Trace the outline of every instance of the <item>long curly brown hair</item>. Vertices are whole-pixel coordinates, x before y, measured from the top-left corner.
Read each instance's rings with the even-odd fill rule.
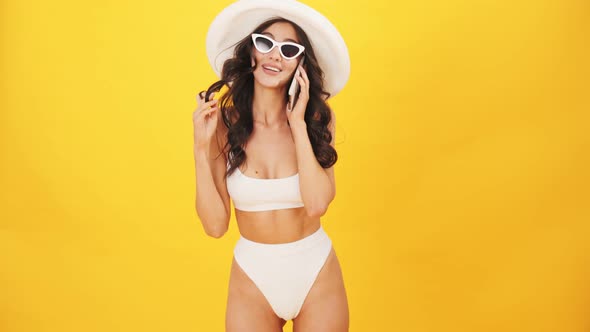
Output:
[[[226,176],[231,174],[247,159],[244,147],[253,130],[253,121],[252,108],[254,89],[254,79],[253,72],[257,65],[251,67],[251,54],[253,43],[249,33],[245,38],[238,42],[235,48],[233,57],[225,61],[222,68],[221,79],[210,86],[205,94],[205,100],[209,100],[211,93],[220,91],[223,86],[228,86],[228,91],[220,97],[218,103],[221,111],[223,122],[227,128],[227,142],[223,149],[222,153],[226,153],[230,166],[226,172]],[[319,164],[324,168],[328,168],[334,165],[338,158],[337,151],[329,144],[332,140],[332,135],[328,127],[331,120],[331,109],[325,101],[330,95],[324,88],[323,72],[319,66],[310,42],[305,32],[297,25],[290,21],[283,18],[278,17],[267,20],[256,28],[252,33],[260,33],[273,24],[279,22],[286,22],[291,24],[294,28],[301,44],[305,47],[305,61],[304,66],[309,79],[309,100],[305,112],[304,118],[307,125],[307,131],[314,154]]]

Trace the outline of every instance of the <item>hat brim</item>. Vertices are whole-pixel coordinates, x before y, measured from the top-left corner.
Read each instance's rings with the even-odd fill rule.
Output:
[[[209,28],[206,39],[206,50],[209,63],[219,78],[225,61],[233,56],[235,44],[253,32],[255,28],[268,19],[275,17],[282,17],[300,26],[306,33],[310,41],[318,62],[324,73],[324,88],[333,97],[345,86],[350,74],[350,61],[348,49],[342,37],[336,28],[328,19],[311,7],[294,0],[240,0],[230,5],[215,17]]]

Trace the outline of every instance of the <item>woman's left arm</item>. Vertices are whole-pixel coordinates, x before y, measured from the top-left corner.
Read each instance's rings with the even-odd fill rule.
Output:
[[[297,77],[301,88],[298,100],[292,110],[287,110],[291,130],[295,145],[299,174],[300,190],[302,198],[307,214],[311,217],[319,217],[325,214],[330,203],[335,198],[335,191],[334,166],[324,169],[317,160],[313,151],[312,146],[307,133],[307,125],[303,117],[309,98],[309,82],[305,72],[300,66],[301,76]],[[335,135],[335,114],[331,109],[331,120],[329,125],[329,129],[332,135],[332,141],[329,143],[334,147]]]

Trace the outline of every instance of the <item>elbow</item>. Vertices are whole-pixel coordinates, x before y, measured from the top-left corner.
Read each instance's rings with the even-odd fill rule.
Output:
[[[226,232],[227,231],[221,230],[219,231],[207,231],[206,234],[211,237],[218,239],[222,237]]]
[[[221,226],[211,227],[206,227],[205,229],[205,233],[209,236],[218,239],[222,237],[227,232],[228,228],[227,226],[223,226],[219,225]]]
[[[318,218],[324,215],[327,211],[328,204],[324,204],[326,205],[320,204],[313,204],[311,205],[306,205],[305,207],[307,215],[312,218]]]
[[[323,197],[325,198],[316,197],[316,199],[312,199],[311,202],[305,202],[304,205],[307,215],[312,218],[318,218],[324,216],[327,211],[330,204],[335,197],[335,193],[333,190],[328,197]]]
[[[207,235],[214,238],[220,238],[228,231],[229,221],[229,216],[225,215],[226,216],[218,216],[214,218],[201,216],[199,214],[199,219],[201,220],[201,224],[206,234]]]

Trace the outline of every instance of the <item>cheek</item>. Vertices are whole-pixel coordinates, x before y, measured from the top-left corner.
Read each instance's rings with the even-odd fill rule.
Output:
[[[252,66],[254,66],[260,62],[258,56],[257,58],[256,53],[253,49],[250,55],[251,63]]]
[[[260,53],[255,50],[253,50],[250,57],[252,66],[257,66],[261,63],[263,62],[264,55]]]
[[[288,72],[289,73],[288,76],[291,77],[293,76],[296,70],[296,67],[288,67],[290,68],[286,69]]]

